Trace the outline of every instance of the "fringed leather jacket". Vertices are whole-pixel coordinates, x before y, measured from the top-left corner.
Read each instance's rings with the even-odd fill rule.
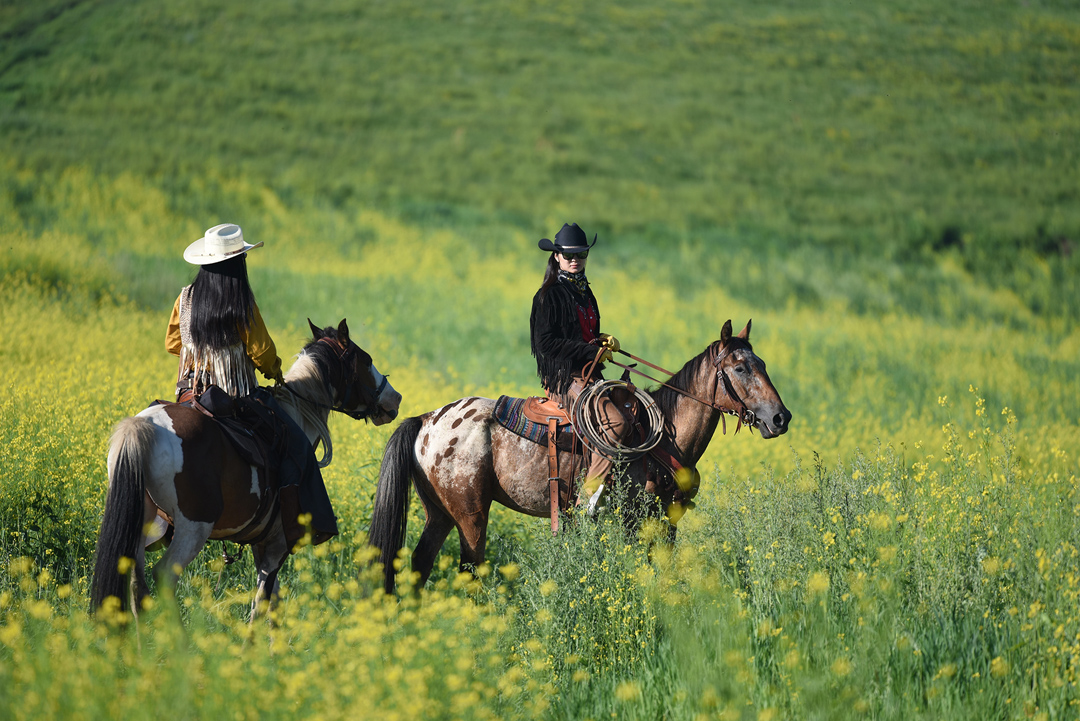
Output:
[[[536,358],[538,375],[544,388],[551,393],[564,394],[570,386],[574,377],[582,375],[584,367],[596,357],[598,346],[589,343],[599,336],[600,314],[596,300],[590,288],[586,284],[583,293],[568,281],[560,279],[546,289],[538,291],[533,300],[530,322],[532,355]],[[603,369],[601,364],[593,374],[597,378]]]
[[[253,306],[253,317],[248,329],[240,332],[242,344],[223,349],[199,348],[193,344],[190,329],[190,300],[191,286],[186,286],[176,300],[169,323],[166,339],[166,348],[169,353],[179,356],[178,382],[182,384],[189,373],[194,372],[196,379],[202,374],[213,384],[221,388],[232,397],[245,396],[255,391],[258,385],[255,373],[256,368],[269,379],[279,378],[281,371],[281,361],[257,306]]]

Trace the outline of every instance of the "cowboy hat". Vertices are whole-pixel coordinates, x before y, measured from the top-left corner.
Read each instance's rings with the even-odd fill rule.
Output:
[[[206,231],[203,238],[198,239],[187,248],[184,253],[184,259],[191,264],[200,265],[207,265],[223,261],[246,253],[252,249],[264,245],[261,241],[255,244],[248,244],[244,241],[241,228],[235,224],[227,223],[214,226]]]
[[[538,245],[541,250],[549,252],[572,253],[587,251],[597,242],[596,233],[591,244],[583,230],[575,223],[573,224],[564,224],[555,237],[555,242],[545,238],[540,240]]]

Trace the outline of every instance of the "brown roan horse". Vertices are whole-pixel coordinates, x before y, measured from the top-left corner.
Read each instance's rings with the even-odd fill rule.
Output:
[[[394,590],[394,561],[404,542],[410,483],[414,485],[426,512],[426,524],[412,556],[412,569],[419,573],[421,586],[427,580],[441,546],[452,528],[458,528],[462,570],[484,562],[489,509],[493,500],[524,514],[541,517],[549,514],[547,449],[502,427],[492,417],[496,401],[471,396],[401,423],[390,439],[384,453],[368,541],[381,551],[386,592]],[[710,442],[724,412],[757,429],[764,439],[785,434],[791,417],[749,341],[750,323],[735,337],[729,319],[723,327],[720,338],[687,363],[662,387],[650,392],[664,416],[665,430],[660,446],[687,468],[694,468]],[[645,461],[629,464],[621,481],[632,499],[654,496],[659,502],[654,507],[665,509],[680,492],[668,472],[647,455]],[[559,458],[559,468],[571,467],[571,454],[563,451]],[[560,495],[569,493],[569,486],[563,486]],[[563,498],[563,507],[573,499]]]
[[[94,609],[110,596],[117,596],[125,608],[129,602],[128,581],[118,568],[123,557],[133,560],[130,594],[136,605],[147,590],[144,573],[145,549],[165,536],[170,523],[174,529],[168,549],[156,567],[158,578],[171,582],[211,538],[251,544],[258,577],[252,618],[263,599],[269,600],[276,589],[277,575],[289,552],[278,507],[278,497],[262,469],[245,464],[215,422],[191,406],[167,404],[153,406],[120,422],[113,433],[108,456],[109,487],[98,543],[91,598]],[[327,422],[330,409],[385,425],[396,417],[401,397],[372,363],[371,356],[351,340],[345,319],[335,328],[320,329],[309,322],[313,335],[284,377],[285,383],[272,391],[282,408],[301,426],[313,446],[320,441],[325,448],[321,465],[328,463],[333,452]]]

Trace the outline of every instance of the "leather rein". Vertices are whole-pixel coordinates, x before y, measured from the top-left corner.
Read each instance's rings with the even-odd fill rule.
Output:
[[[324,337],[317,341],[326,344],[331,348],[339,362],[341,375],[345,383],[345,389],[342,401],[336,405],[328,405],[307,398],[288,387],[286,382],[280,386],[297,398],[316,407],[342,413],[356,420],[366,420],[377,406],[377,401],[388,383],[388,376],[384,375],[382,381],[372,394],[365,394],[366,387],[356,381],[345,379],[346,368],[350,365],[355,355],[355,347],[352,343],[346,348],[337,340]],[[348,408],[350,401],[354,401],[356,396],[360,396],[360,400],[365,406],[365,411],[359,411]]]
[[[723,360],[730,352],[727,348],[720,348],[712,362],[716,368],[717,380],[712,399],[707,400],[683,389],[678,388],[644,373],[631,366],[622,364],[612,359],[610,363],[623,369],[637,374],[691,399],[719,411],[724,434],[726,434],[726,426],[725,413],[737,418],[736,434],[744,424],[753,432],[753,425],[757,419],[755,413],[749,409],[736,391],[721,364]],[[616,352],[671,377],[676,374],[621,349]],[[715,402],[720,383],[723,383],[726,393],[739,407],[735,409],[727,408]]]

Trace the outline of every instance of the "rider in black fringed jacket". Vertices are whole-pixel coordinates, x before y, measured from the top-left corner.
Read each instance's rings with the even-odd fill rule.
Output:
[[[553,241],[545,238],[539,242],[540,249],[551,253],[542,285],[534,296],[530,321],[532,352],[537,361],[537,372],[548,395],[569,410],[573,402],[586,387],[583,377],[584,367],[592,362],[601,346],[605,349],[601,360],[611,360],[611,352],[619,350],[619,343],[614,337],[600,332],[600,314],[597,302],[584,272],[588,254],[596,239],[590,244],[586,235],[576,224],[563,225]],[[597,417],[608,440],[623,443],[631,430],[631,423],[618,406],[605,396],[598,400]],[[602,483],[608,483],[613,461],[594,453],[589,468],[586,489],[591,492]],[[590,380],[600,379],[604,366],[599,363]]]

